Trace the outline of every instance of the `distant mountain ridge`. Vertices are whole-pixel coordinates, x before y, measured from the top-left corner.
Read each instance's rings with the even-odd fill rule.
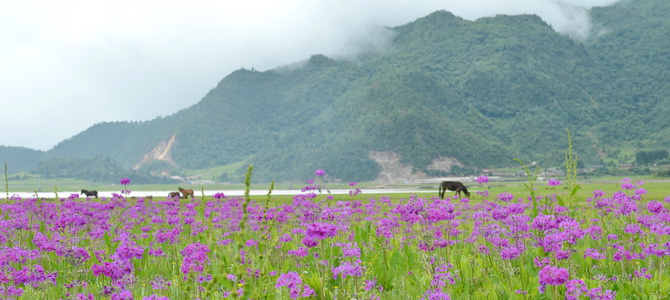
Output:
[[[363,181],[381,178],[390,159],[403,171],[405,177],[437,176],[470,172],[479,169],[513,165],[513,157],[555,166],[561,165],[567,145],[565,129],[570,128],[579,160],[586,166],[603,164],[604,154],[611,150],[632,145],[640,149],[670,148],[670,127],[667,117],[670,107],[670,2],[661,0],[635,0],[590,10],[595,32],[590,40],[580,43],[556,32],[538,16],[530,15],[486,17],[470,22],[445,11],[438,11],[404,25],[392,28],[393,40],[384,52],[363,54],[352,60],[337,60],[318,54],[303,62],[262,72],[242,69],[230,73],[198,103],[173,115],[144,122],[114,122],[97,124],[43,153],[38,160],[85,159],[97,156],[109,157],[126,168],[149,166],[164,173],[229,165],[254,164],[254,178],[261,180],[301,180],[310,176],[315,169],[324,168],[332,178]],[[246,167],[221,175],[232,180],[241,180]],[[170,149],[159,156],[147,155],[169,141]]]

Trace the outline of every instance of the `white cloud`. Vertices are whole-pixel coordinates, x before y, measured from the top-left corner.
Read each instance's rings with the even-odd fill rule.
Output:
[[[124,120],[148,120],[160,115],[168,115],[196,103],[220,80],[234,70],[244,67],[264,70],[306,59],[313,54],[339,56],[355,52],[352,43],[372,39],[382,26],[399,26],[440,9],[445,9],[469,20],[497,14],[535,13],[541,16],[558,31],[577,37],[584,36],[591,23],[584,9],[612,4],[617,0],[423,0],[419,1],[401,0],[326,0],[320,1],[298,0],[277,1],[257,0],[244,1],[110,0],[92,1],[70,0],[23,0],[19,1],[0,1],[0,94],[4,119],[0,132],[0,145],[24,146],[44,150],[98,122]]]

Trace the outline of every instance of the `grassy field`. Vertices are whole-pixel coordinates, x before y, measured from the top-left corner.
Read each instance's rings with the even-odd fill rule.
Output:
[[[582,182],[573,202],[561,207],[556,199],[569,199],[569,193],[564,183],[552,186],[545,181],[535,181],[537,199],[532,201],[523,181],[470,183],[471,199],[460,199],[447,192],[447,200],[438,200],[436,188],[426,188],[425,193],[334,195],[318,193],[311,183],[299,195],[231,197],[220,194],[197,199],[125,198],[123,194],[107,199],[64,198],[60,199],[14,199],[1,201],[0,258],[0,297],[8,299],[298,299],[666,299],[670,291],[670,217],[665,199],[669,195],[668,182],[652,178],[634,178],[628,182],[616,177]],[[127,188],[136,191],[143,187],[131,185]],[[165,187],[150,185],[148,191]]]

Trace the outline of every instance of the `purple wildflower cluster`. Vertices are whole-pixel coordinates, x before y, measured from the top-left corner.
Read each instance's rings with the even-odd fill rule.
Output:
[[[569,273],[567,269],[563,268],[555,267],[547,265],[540,270],[538,275],[539,277],[540,291],[544,292],[546,285],[562,285],[568,281],[569,277]]]
[[[124,186],[123,191],[122,189],[121,194],[129,195],[131,191],[129,189],[128,191],[127,185],[131,182],[129,178],[123,178],[120,180],[120,184]]]
[[[302,279],[297,272],[289,272],[281,274],[277,280],[275,287],[277,288],[286,287],[288,288],[290,297],[292,299],[296,299],[302,297],[309,297],[314,294],[314,290],[307,285],[303,285]]]
[[[323,239],[335,237],[337,233],[337,226],[329,223],[318,222],[314,223],[306,225],[306,236],[311,239],[316,240],[323,240]]]
[[[0,222],[0,298],[19,298],[28,290],[64,290],[66,299],[91,299],[99,296],[111,299],[139,299],[139,285],[144,284],[143,299],[166,299],[175,290],[188,290],[201,294],[217,292],[224,298],[250,298],[270,283],[293,299],[317,296],[348,298],[380,299],[396,294],[396,281],[417,282],[413,291],[423,299],[446,299],[465,289],[481,291],[486,275],[515,277],[509,290],[527,298],[542,298],[541,292],[563,293],[566,299],[610,299],[632,295],[625,287],[636,285],[658,286],[669,274],[662,262],[670,255],[670,215],[664,201],[646,200],[642,182],[633,183],[629,178],[622,183],[620,191],[608,192],[597,189],[580,210],[570,211],[545,197],[547,205],[534,215],[532,203],[525,197],[504,193],[492,198],[467,201],[412,196],[394,201],[390,197],[328,201],[328,197],[315,194],[316,184],[290,202],[266,208],[263,203],[217,194],[210,199],[179,200],[133,199],[118,195],[97,201],[71,197],[57,201],[13,198],[0,206],[5,216]],[[53,260],[75,271],[82,277],[68,278],[72,272],[56,268]],[[479,176],[478,183],[486,184],[489,177]],[[96,282],[80,281],[93,275]],[[317,180],[326,174],[316,170]],[[526,282],[516,272],[523,272]]]
[[[557,186],[561,184],[560,180],[556,179],[549,179],[548,184],[550,186]]]
[[[358,258],[355,262],[343,261],[341,265],[332,268],[333,278],[334,279],[340,278],[344,279],[348,276],[353,276],[358,277],[362,276],[364,270],[361,265],[362,261]]]
[[[489,182],[489,177],[487,176],[481,175],[483,176],[480,176],[476,178],[476,182],[480,184],[484,184]]]
[[[209,263],[210,260],[208,255],[210,251],[209,246],[197,242],[187,246],[180,252],[183,256],[181,268],[182,273],[186,275],[190,273],[203,273],[205,268]]]
[[[350,186],[352,187],[350,191],[349,190],[349,194],[352,198],[353,197],[361,193],[362,192],[359,188],[355,187],[359,184],[356,182],[350,182],[349,185]]]

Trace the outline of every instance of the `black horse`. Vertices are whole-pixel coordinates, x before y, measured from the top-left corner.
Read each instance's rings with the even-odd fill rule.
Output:
[[[85,194],[87,197],[94,196],[96,197],[94,198],[98,198],[98,191],[94,190],[89,191],[87,190],[81,190],[81,194]]]
[[[180,197],[180,193],[178,192],[170,192],[168,195],[169,198],[178,198]]]
[[[439,197],[444,200],[444,193],[448,190],[455,191],[458,196],[460,197],[461,192],[464,192],[467,197],[470,197],[470,194],[467,189],[461,182],[449,181],[443,181],[440,186],[439,191]]]

